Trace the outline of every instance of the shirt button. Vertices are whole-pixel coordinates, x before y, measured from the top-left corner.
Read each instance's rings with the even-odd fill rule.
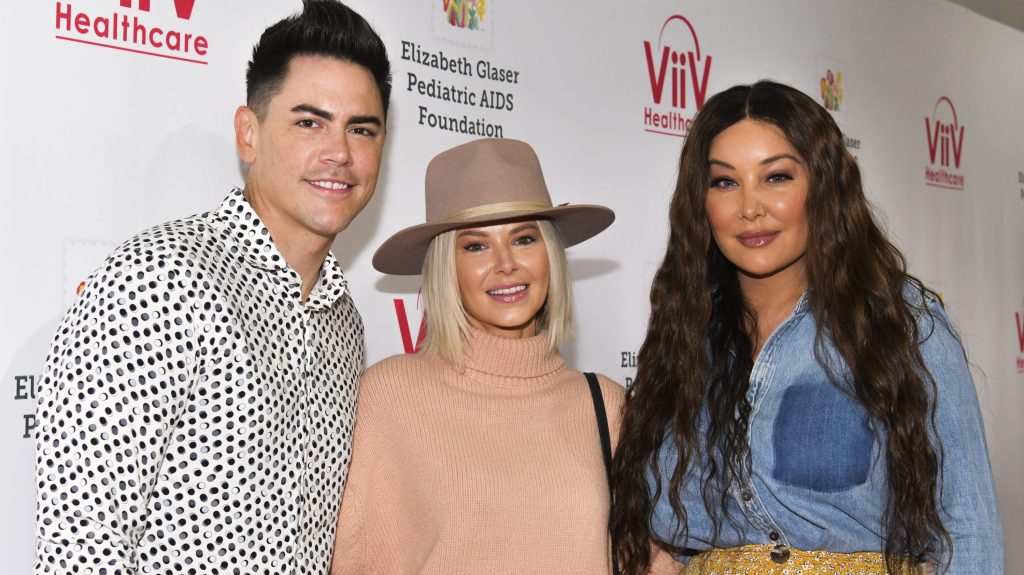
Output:
[[[752,498],[752,493],[748,490],[743,490],[742,493],[742,499],[745,501],[749,502]]]
[[[770,551],[770,559],[775,563],[780,565],[786,563],[790,557],[790,551],[787,545],[782,544],[778,544]]]
[[[769,539],[772,541],[778,541],[779,537],[778,533],[772,530],[769,534]]]

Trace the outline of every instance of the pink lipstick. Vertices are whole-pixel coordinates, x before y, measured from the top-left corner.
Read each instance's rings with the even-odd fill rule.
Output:
[[[763,247],[771,243],[779,234],[779,232],[753,232],[749,233],[745,233],[737,236],[737,240],[746,247],[753,248]]]

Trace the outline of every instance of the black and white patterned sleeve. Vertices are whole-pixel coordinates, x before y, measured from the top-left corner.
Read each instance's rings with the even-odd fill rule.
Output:
[[[146,509],[176,421],[182,414],[195,375],[197,350],[189,298],[193,277],[188,280],[152,252],[128,242],[97,271],[62,322],[51,345],[39,394],[36,450],[37,517],[36,522],[37,547],[35,573],[76,573],[135,574],[138,560],[135,550],[147,522]]]

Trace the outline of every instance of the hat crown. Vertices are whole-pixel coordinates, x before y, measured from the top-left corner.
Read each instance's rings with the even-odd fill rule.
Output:
[[[425,192],[427,224],[448,221],[452,216],[492,204],[515,203],[533,204],[535,208],[551,207],[551,202],[537,155],[529,145],[522,141],[506,139],[480,139],[455,147],[436,156],[429,164],[426,171]]]
[[[484,139],[470,142],[438,154],[427,166],[425,192],[427,218],[425,223],[412,226],[395,233],[379,247],[373,258],[373,266],[384,273],[403,274],[420,274],[429,243],[440,234],[459,228],[494,225],[504,222],[544,218],[553,224],[564,247],[572,246],[602,232],[614,219],[614,212],[603,206],[582,204],[553,206],[536,154],[526,142],[503,139]]]

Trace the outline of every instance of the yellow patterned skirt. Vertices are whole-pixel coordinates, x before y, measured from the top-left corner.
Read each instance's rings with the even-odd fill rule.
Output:
[[[715,549],[700,553],[693,558],[681,575],[887,575],[884,554],[871,552],[839,553],[824,551],[802,551],[774,545],[748,545],[740,547],[724,549]],[[914,575],[924,575],[923,567],[916,566],[905,572]]]

